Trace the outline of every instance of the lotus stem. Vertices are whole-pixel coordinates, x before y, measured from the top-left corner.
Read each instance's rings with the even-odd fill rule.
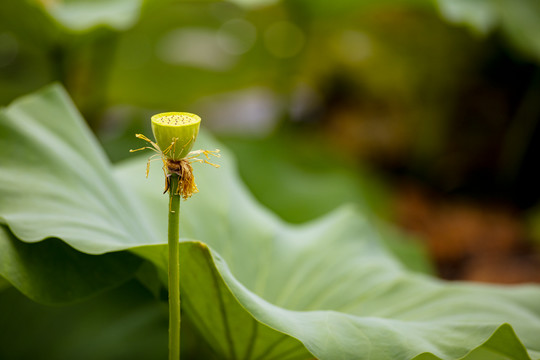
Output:
[[[197,115],[184,112],[168,112],[154,115],[151,119],[152,130],[155,138],[155,142],[142,134],[136,134],[136,137],[148,143],[150,145],[129,151],[151,150],[156,153],[148,159],[146,173],[148,178],[150,163],[155,156],[161,156],[165,178],[165,192],[169,192],[168,235],[168,277],[169,299],[169,360],[180,360],[180,332],[181,326],[180,283],[179,228],[180,218],[180,198],[186,200],[198,191],[194,178],[191,163],[196,162],[209,164],[215,167],[220,166],[209,162],[210,156],[220,157],[219,150],[199,150],[191,151],[198,134],[201,118]]]
[[[179,247],[179,230],[180,208],[180,195],[177,191],[179,180],[178,174],[170,174],[170,198],[168,218],[168,276],[169,298],[169,360],[176,360],[180,359],[180,338],[181,318],[180,295],[180,270]]]

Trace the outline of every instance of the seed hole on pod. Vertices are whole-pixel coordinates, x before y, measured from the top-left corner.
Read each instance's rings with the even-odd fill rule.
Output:
[[[198,119],[196,117],[185,114],[167,114],[169,115],[164,115],[160,116],[154,120],[157,123],[165,125],[178,126],[187,125],[192,124],[198,122]]]

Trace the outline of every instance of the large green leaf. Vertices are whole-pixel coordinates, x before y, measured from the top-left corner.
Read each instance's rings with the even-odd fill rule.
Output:
[[[140,244],[142,238],[144,243],[156,242],[149,227],[122,186],[111,177],[111,166],[64,91],[54,85],[37,96],[24,97],[0,113],[0,157],[2,161],[2,171],[0,175],[1,198],[0,207],[0,219],[7,223],[15,236],[29,242],[39,241],[48,237],[55,237],[65,240],[76,249],[92,254],[97,254],[123,249]]]
[[[536,61],[540,61],[540,3],[536,0],[522,0],[518,1],[508,0],[478,0],[474,1],[464,0],[437,0],[442,15],[448,20],[455,23],[465,24],[473,29],[477,32],[484,34],[496,29],[500,29],[513,45],[524,53],[535,58]]]
[[[15,238],[4,226],[0,225],[0,275],[10,280],[13,285],[32,299],[45,303],[57,304],[85,298],[107,288],[113,287],[133,277],[141,262],[141,261],[129,253],[123,252],[106,254],[102,256],[93,256],[79,252],[57,239],[51,239],[32,245],[22,242]]]
[[[10,287],[10,283],[2,277],[0,275],[0,292]]]
[[[195,165],[200,193],[182,205],[181,251],[182,285],[184,310],[220,356],[229,359],[306,359],[314,356],[321,359],[491,359],[495,358],[518,359],[540,358],[538,335],[540,331],[540,289],[536,286],[502,287],[447,283],[409,272],[381,246],[377,231],[356,208],[345,207],[311,223],[295,226],[287,225],[256,203],[237,178],[231,154],[225,150],[220,169]],[[58,237],[78,250],[94,254],[127,249],[155,263],[163,280],[166,276],[165,216],[167,209],[167,197],[161,194],[163,178],[158,165],[153,168],[149,180],[145,180],[145,158],[137,158],[120,166],[112,178],[112,171],[63,91],[56,86],[17,102],[2,112],[0,119],[2,173],[0,177],[0,216],[19,239],[32,243],[47,237]],[[199,147],[214,148],[215,142],[204,135]],[[13,274],[1,274],[13,283]]]
[[[47,306],[32,301],[11,287],[0,292],[0,329],[4,329],[0,338],[0,359],[19,360],[35,359],[68,360],[116,360],[120,359],[141,360],[156,360],[167,359],[168,348],[167,343],[168,336],[167,307],[165,302],[158,302],[139,282],[132,280],[116,288],[80,302],[58,306]],[[199,360],[212,360],[216,358],[194,330],[189,317],[183,316],[182,321],[182,359]]]
[[[512,290],[499,287],[447,284],[405,272],[381,247],[378,237],[359,213],[351,208],[345,208],[321,220],[302,226],[286,226],[270,214],[263,211],[251,200],[233,174],[212,176],[213,169],[198,169],[199,181],[201,189],[219,189],[218,193],[203,190],[195,201],[186,203],[184,207],[183,237],[201,239],[217,252],[212,252],[202,244],[185,244],[182,261],[184,267],[183,292],[190,300],[190,309],[200,320],[203,332],[218,317],[230,328],[242,329],[231,333],[231,341],[219,330],[212,337],[227,351],[227,343],[236,344],[236,355],[245,353],[248,328],[227,293],[223,291],[224,283],[213,286],[221,290],[205,289],[201,284],[215,282],[216,273],[199,265],[206,261],[210,269],[215,265],[234,297],[260,322],[300,339],[313,354],[322,359],[346,358],[407,359],[428,350],[442,358],[459,358],[488,339],[490,335],[507,346],[516,345],[509,358],[524,359],[528,357],[508,325],[500,325],[511,321],[525,342],[538,351],[536,333],[539,323],[538,288],[517,288]],[[156,223],[161,222],[160,229],[165,226],[166,199],[160,198],[150,189],[161,186],[158,171],[147,182],[141,174],[141,165],[134,161],[121,167],[120,178],[132,177],[140,181],[134,189],[151,209],[164,209],[154,214]],[[165,270],[166,250],[160,246],[136,250]],[[206,314],[207,310],[215,300],[216,293],[226,299],[221,302],[232,304],[219,314]],[[222,173],[233,165],[224,159]],[[215,221],[226,214],[227,220]],[[489,341],[483,351],[490,351]],[[536,314],[534,320],[528,317],[532,313]],[[389,349],[388,342],[396,345]]]
[[[320,17],[324,17],[328,18],[347,15],[355,12],[367,10],[379,7],[380,8],[405,8],[410,7],[427,8],[431,8],[433,4],[431,0],[364,0],[360,1],[354,0],[338,0],[334,1],[314,0],[283,0],[291,6],[303,7],[302,8],[305,12],[313,16]]]
[[[34,31],[38,26],[42,26],[41,29],[47,32],[51,30],[49,26],[43,27],[44,23],[36,24],[32,24],[30,20],[35,18],[37,12],[41,13],[40,18],[46,17],[48,22],[54,22],[58,30],[69,32],[80,32],[93,29],[99,26],[104,26],[118,30],[123,30],[129,27],[137,20],[143,0],[83,0],[61,1],[25,0],[4,0],[6,20],[9,21],[9,15],[21,15],[10,21],[24,21],[18,25]],[[17,14],[23,7],[28,12],[34,13],[29,20],[20,14]]]
[[[238,169],[241,176],[245,181],[254,197],[287,222],[302,223],[319,217],[337,208],[345,203],[352,203],[361,207],[363,212],[372,214],[373,221],[376,217],[389,218],[389,191],[382,180],[368,169],[361,167],[336,149],[325,143],[325,139],[304,134],[292,134],[282,131],[264,139],[226,138],[225,142],[228,148],[233,150],[238,160]],[[382,221],[378,221],[381,237],[389,249],[407,268],[426,273],[434,273],[433,268],[427,259],[425,249],[411,239],[406,239],[404,235]],[[327,158],[332,161],[320,161]]]
[[[119,30],[123,30],[130,27],[137,20],[141,6],[143,0],[114,0],[100,1],[78,0],[80,1],[60,2],[54,2],[45,7],[48,11],[59,23],[74,31],[86,30],[99,25],[106,25]]]
[[[104,293],[85,301],[60,307],[45,306],[29,300],[12,288],[0,293],[0,326],[2,333],[0,340],[0,358],[12,360],[42,359],[67,360],[77,359],[84,360],[115,360],[119,359],[142,360],[152,359],[159,360],[167,358],[167,320],[166,307],[156,302],[148,292],[133,280],[118,288]]]

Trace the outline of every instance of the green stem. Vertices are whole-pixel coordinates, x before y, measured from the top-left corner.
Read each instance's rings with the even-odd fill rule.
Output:
[[[169,206],[168,227],[169,263],[169,356],[169,360],[176,360],[180,359],[180,326],[181,322],[180,305],[180,285],[179,246],[179,228],[180,206],[180,195],[176,193],[178,186],[179,176],[173,173],[170,178],[170,186],[169,190],[170,198]]]

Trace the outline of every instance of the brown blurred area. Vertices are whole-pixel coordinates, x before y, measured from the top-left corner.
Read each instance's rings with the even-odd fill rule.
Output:
[[[472,199],[448,198],[427,189],[421,185],[410,182],[405,182],[398,187],[395,198],[395,208],[397,224],[421,237],[424,241],[436,265],[439,275],[443,278],[451,280],[464,280],[494,283],[513,284],[532,282],[540,282],[540,255],[534,248],[526,235],[525,225],[516,210],[506,205],[492,204]]]

